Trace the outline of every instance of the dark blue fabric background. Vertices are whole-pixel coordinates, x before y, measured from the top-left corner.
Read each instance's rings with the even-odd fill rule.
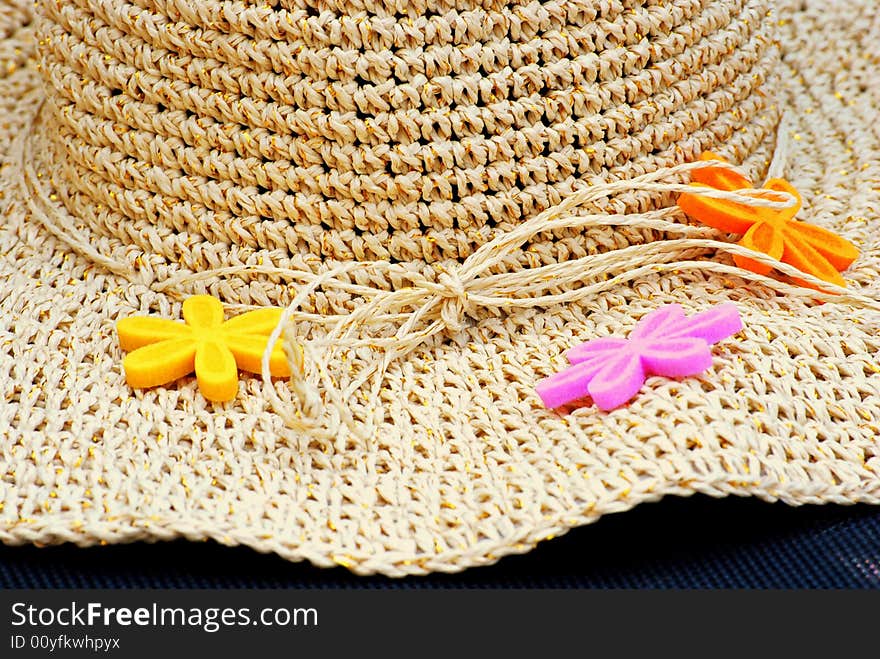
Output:
[[[671,498],[621,514],[612,515],[541,545],[526,555],[506,557],[494,566],[471,569],[459,574],[400,579],[356,576],[340,568],[330,570],[292,563],[242,547],[230,548],[211,543],[175,542],[82,548],[72,547],[0,547],[0,587],[222,588],[347,587],[394,588],[495,587],[695,588],[880,588],[880,506],[821,506],[796,508],[749,499],[716,500],[697,496],[685,499]]]

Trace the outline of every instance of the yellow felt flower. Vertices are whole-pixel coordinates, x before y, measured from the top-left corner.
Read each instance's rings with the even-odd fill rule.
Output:
[[[200,391],[206,399],[217,402],[231,401],[238,391],[238,369],[260,374],[262,358],[269,336],[279,322],[283,309],[267,308],[246,313],[225,321],[222,303],[207,294],[187,298],[183,304],[184,323],[159,318],[145,317],[125,318],[116,323],[121,348],[128,353],[123,362],[127,383],[134,388],[144,388],[168,384],[195,371]],[[269,364],[271,376],[290,377],[291,371],[279,342],[271,353]]]

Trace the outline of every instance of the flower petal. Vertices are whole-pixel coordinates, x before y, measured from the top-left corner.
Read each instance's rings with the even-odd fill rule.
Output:
[[[676,339],[665,339],[646,345],[639,351],[645,372],[668,377],[684,377],[703,372],[712,365],[712,354],[709,346],[704,340],[697,338],[680,338]]]
[[[119,320],[116,325],[120,345],[123,351],[128,352],[153,343],[178,338],[185,338],[192,335],[192,329],[183,323],[160,318],[142,317],[132,317]]]
[[[797,221],[787,223],[785,230],[787,234],[793,233],[816,250],[820,254],[838,271],[845,271],[858,257],[860,252],[853,244],[829,230],[815,225]]]
[[[782,260],[800,270],[828,282],[844,287],[846,286],[845,281],[834,266],[822,255],[808,243],[800,238],[795,232],[786,234],[785,251]],[[817,287],[803,280],[796,279],[799,284],[811,288]]]
[[[590,395],[597,406],[603,410],[611,410],[627,402],[636,395],[645,382],[645,374],[641,360],[637,354],[630,353],[605,365],[589,382],[588,389]]]
[[[777,260],[781,260],[784,250],[783,233],[779,226],[766,222],[758,222],[743,237],[738,244],[749,249],[766,254]],[[773,269],[773,265],[767,265],[739,255],[734,255],[734,261],[740,267],[765,276]]]
[[[536,391],[541,398],[545,406],[549,408],[556,408],[582,397],[588,395],[588,385],[595,375],[609,362],[605,360],[582,362],[574,365],[539,381],[536,385]]]
[[[195,354],[195,369],[200,391],[206,399],[217,402],[224,402],[232,400],[238,391],[238,371],[235,359],[231,351],[225,346],[217,342],[209,341],[198,344]]]
[[[728,233],[744,234],[760,218],[756,210],[752,207],[722,199],[715,199],[694,193],[684,193],[679,196],[677,204],[687,215],[709,226]],[[697,190],[710,187],[700,184],[691,184]]]
[[[664,338],[683,338],[688,337],[701,339],[711,345],[731,336],[742,330],[743,324],[736,305],[732,303],[726,303],[690,317],[667,333]]]
[[[743,237],[739,243],[742,246],[768,255],[779,261],[783,254],[784,248],[783,233],[779,226],[766,222],[761,222],[754,225]]]
[[[761,208],[756,209],[760,217],[765,221],[776,223],[788,222],[797,215],[802,206],[802,200],[800,195],[796,188],[787,181],[783,179],[774,178],[768,180],[765,184],[764,189],[768,192],[760,192],[755,196],[772,201],[783,201],[778,195],[774,195],[773,192],[784,192],[794,197],[796,201],[795,205],[791,207],[783,209]]]
[[[249,372],[258,374],[262,372],[262,358],[268,343],[268,337],[248,334],[236,334],[226,333],[225,338],[226,345],[232,353],[239,368]],[[280,340],[274,347],[270,356],[269,367],[271,375],[277,377],[288,377],[292,374]]]
[[[145,388],[167,384],[187,375],[193,371],[196,351],[196,342],[190,338],[176,338],[146,345],[132,351],[122,360],[127,383],[134,388]]]
[[[752,188],[753,184],[743,175],[733,170],[720,167],[709,167],[707,168],[694,170],[691,174],[691,179],[695,182],[704,184],[720,190],[730,191],[734,191],[742,189]],[[725,163],[729,162],[724,158],[713,152],[704,152],[700,157],[700,161],[719,161]]]
[[[285,309],[270,307],[261,309],[244,313],[225,321],[222,326],[225,332],[234,333],[240,333],[269,336],[278,324]]]
[[[569,362],[573,364],[580,363],[598,357],[607,358],[609,353],[612,353],[624,348],[629,345],[629,340],[618,337],[601,337],[575,346],[567,351],[565,355]]]
[[[686,319],[685,313],[682,307],[677,304],[670,304],[659,308],[649,313],[640,320],[630,334],[630,340],[640,340],[649,337],[664,336],[668,330],[674,329],[678,324]]]
[[[224,314],[223,306],[218,299],[208,295],[196,295],[188,298],[184,301],[182,309],[183,316],[187,324],[195,328],[205,329],[219,326],[223,322]]]

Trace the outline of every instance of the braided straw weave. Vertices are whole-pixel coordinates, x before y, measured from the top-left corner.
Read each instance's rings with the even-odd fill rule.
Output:
[[[880,501],[877,232],[880,137],[876,136],[880,23],[869,0],[786,2],[766,0],[406,0],[279,0],[258,4],[209,0],[40,0],[32,22],[29,3],[9,2],[0,9],[1,190],[5,215],[0,235],[0,387],[0,540],[9,543],[70,541],[82,544],[182,537],[248,545],[289,558],[394,575],[454,570],[487,563],[609,513],[669,494],[746,494],[793,503]],[[697,155],[709,147],[723,152],[754,176],[781,169],[805,196],[803,218],[834,229],[862,247],[845,295],[822,295],[735,269],[726,235],[687,223],[669,204]],[[289,305],[284,334],[297,374],[290,383],[244,377],[235,403],[207,404],[191,379],[157,390],[133,391],[125,385],[113,323],[134,313],[179,318],[181,298],[200,291],[218,295],[232,312],[267,304]],[[691,313],[724,301],[736,301],[747,328],[715,348],[715,366],[705,375],[680,381],[651,378],[632,404],[607,414],[586,406],[564,415],[541,408],[533,384],[563,366],[565,349],[596,336],[627,333],[638,318],[665,303],[679,302]]]

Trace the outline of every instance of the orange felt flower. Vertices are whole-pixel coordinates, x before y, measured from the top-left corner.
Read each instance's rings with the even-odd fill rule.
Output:
[[[217,402],[225,402],[233,399],[238,390],[238,369],[260,374],[263,355],[270,335],[280,320],[284,309],[268,308],[249,312],[225,321],[223,307],[217,299],[206,295],[196,295],[186,299],[183,304],[184,323],[159,318],[143,317],[126,318],[117,322],[117,331],[122,349],[130,352],[123,361],[127,383],[136,389],[164,385],[195,371],[199,388],[206,399]],[[269,360],[270,374],[276,377],[290,377],[291,371],[280,344],[274,347]]]
[[[794,207],[783,209],[759,208],[731,201],[711,198],[697,194],[683,193],[678,200],[678,205],[688,215],[709,226],[730,233],[744,234],[738,244],[749,249],[763,253],[825,281],[845,287],[845,282],[839,272],[847,269],[859,255],[858,248],[829,230],[794,219],[801,207],[801,198],[796,189],[783,179],[769,179],[763,187],[768,193],[757,195],[771,200],[779,198],[772,192],[779,191],[791,194],[798,201]],[[693,171],[693,187],[708,187],[728,191],[754,188],[751,182],[739,173],[723,168],[710,167]],[[736,254],[734,261],[738,266],[760,274],[768,274],[772,267]],[[707,151],[700,159],[727,162],[716,154]],[[807,282],[795,279],[800,285],[816,288]]]

